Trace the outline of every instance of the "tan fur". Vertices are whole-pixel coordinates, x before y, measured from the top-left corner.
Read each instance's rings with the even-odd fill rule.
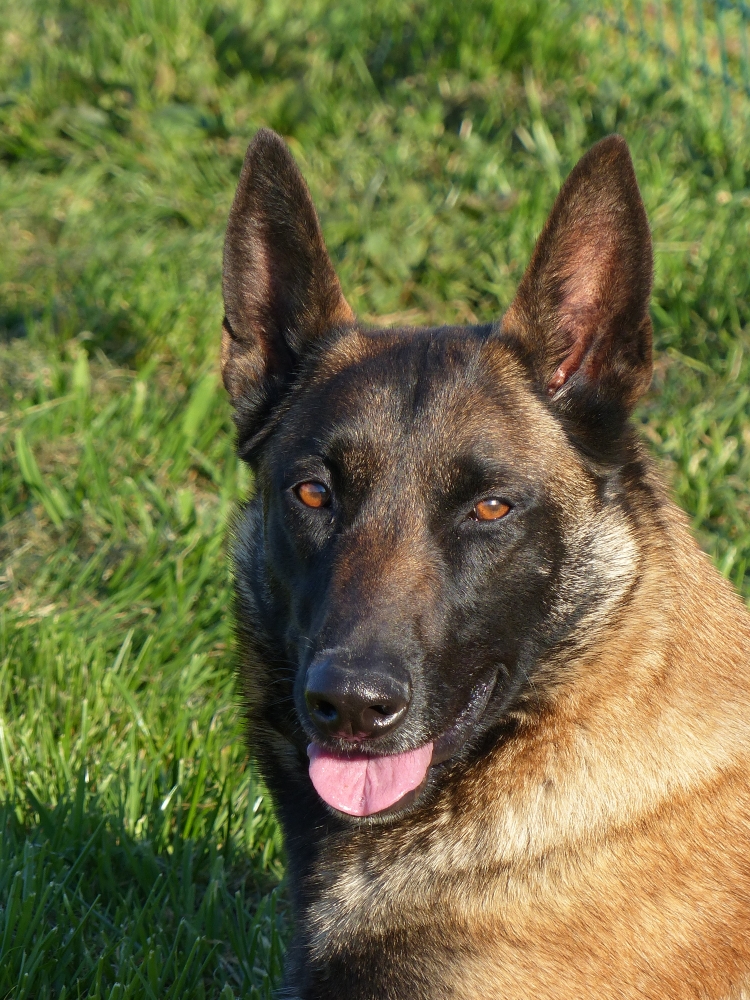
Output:
[[[750,622],[743,606],[696,547],[678,510],[666,508],[663,537],[640,539],[645,568],[617,628],[580,657],[574,681],[558,692],[544,725],[535,724],[480,764],[430,812],[431,822],[420,830],[420,865],[397,866],[373,855],[371,842],[361,856],[353,844],[331,875],[331,904],[319,913],[318,942],[328,951],[361,920],[392,935],[395,915],[401,914],[405,929],[431,923],[438,911],[455,955],[451,997],[562,1000],[585,996],[601,998],[739,998],[750,966],[750,797],[748,758],[750,747]],[[417,832],[412,824],[402,831],[404,848],[413,843]],[[394,857],[395,830],[383,852]],[[466,801],[466,813],[456,813],[455,802]]]

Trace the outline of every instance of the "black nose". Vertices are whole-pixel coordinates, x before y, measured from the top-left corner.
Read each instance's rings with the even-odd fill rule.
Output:
[[[389,662],[375,668],[347,661],[345,666],[328,657],[313,661],[307,672],[305,698],[311,720],[320,732],[330,736],[367,738],[382,734],[396,726],[406,714],[411,698],[411,685],[406,671]]]

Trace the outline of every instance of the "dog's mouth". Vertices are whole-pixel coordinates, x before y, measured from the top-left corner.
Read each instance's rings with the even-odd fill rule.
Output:
[[[439,737],[416,748],[399,754],[375,755],[356,749],[345,754],[311,743],[307,749],[309,760],[309,775],[318,794],[330,807],[349,816],[362,817],[395,813],[415,802],[426,785],[431,767],[449,760],[465,745],[474,727],[485,710],[495,685],[496,675],[493,679],[476,686],[468,703],[452,726]]]

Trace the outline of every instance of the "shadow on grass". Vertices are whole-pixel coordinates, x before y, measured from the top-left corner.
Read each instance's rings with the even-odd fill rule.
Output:
[[[151,839],[128,834],[123,815],[108,814],[86,790],[85,773],[80,773],[76,795],[48,808],[28,792],[23,800],[0,802],[0,997],[43,998],[175,998],[268,998],[280,975],[283,958],[284,909],[278,885],[246,854],[231,856],[231,838],[219,845],[214,838],[192,839],[173,833],[167,848],[158,851]]]

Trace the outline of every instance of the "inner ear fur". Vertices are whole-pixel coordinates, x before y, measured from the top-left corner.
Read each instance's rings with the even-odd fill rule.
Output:
[[[652,282],[652,246],[648,223],[627,145],[622,137],[614,134],[600,141],[580,160],[563,185],[540,236],[514,300],[503,319],[502,334],[516,341],[531,364],[536,382],[559,409],[607,422],[613,415],[627,416],[650,383],[652,371],[652,329],[648,311]]]
[[[225,317],[222,334],[221,364],[223,381],[236,408],[241,439],[255,432],[261,413],[293,375],[302,354],[314,340],[334,328],[352,323],[355,317],[345,299],[325,245],[309,190],[284,141],[270,129],[260,129],[247,150],[227,227],[223,260],[223,290]]]

